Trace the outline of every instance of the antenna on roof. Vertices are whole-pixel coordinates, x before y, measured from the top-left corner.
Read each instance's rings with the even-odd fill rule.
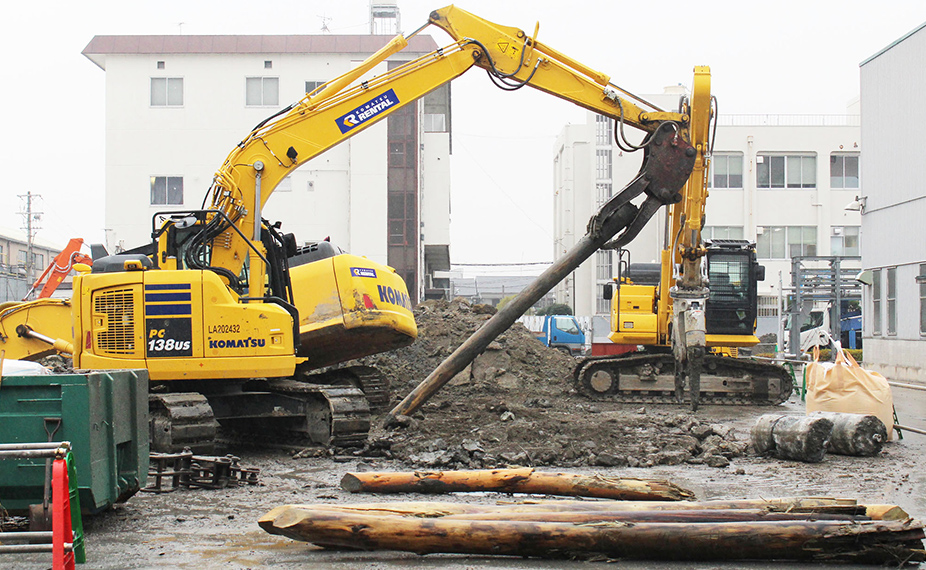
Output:
[[[182,22],[178,22],[177,25],[178,25],[179,35],[182,35],[182,26],[186,23]]]
[[[322,33],[331,33],[330,29],[328,28],[327,23],[333,19],[324,15],[320,15],[316,16],[322,21],[321,29],[320,29]]]

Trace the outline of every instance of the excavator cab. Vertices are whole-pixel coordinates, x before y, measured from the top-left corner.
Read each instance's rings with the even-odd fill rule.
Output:
[[[710,292],[705,315],[708,344],[715,346],[747,346],[757,343],[754,334],[757,315],[757,282],[764,279],[764,267],[758,264],[753,243],[744,240],[718,239],[706,242],[707,256],[707,268]]]

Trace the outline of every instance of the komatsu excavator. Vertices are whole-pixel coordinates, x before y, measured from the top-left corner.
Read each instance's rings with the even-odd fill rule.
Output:
[[[320,443],[345,444],[363,440],[369,427],[369,405],[358,388],[319,385],[305,372],[410,344],[417,335],[406,286],[391,268],[341,252],[325,242],[297,251],[294,238],[261,218],[261,209],[279,182],[302,164],[476,66],[485,70],[496,85],[508,91],[529,86],[616,119],[622,131],[625,124],[644,131],[644,164],[638,176],[595,214],[574,253],[554,264],[557,281],[600,247],[619,247],[630,241],[661,206],[687,200],[682,189],[693,169],[702,178],[708,156],[708,127],[711,113],[709,69],[695,68],[694,97],[677,112],[665,112],[634,98],[604,75],[560,53],[519,29],[497,25],[450,5],[431,13],[427,25],[437,25],[454,39],[450,45],[370,78],[367,72],[407,46],[407,37],[398,36],[353,70],[327,83],[257,125],[235,148],[215,175],[205,209],[154,214],[151,246],[97,260],[76,277],[71,300],[46,299],[0,307],[0,346],[8,358],[37,358],[56,351],[70,354],[77,369],[146,368],[154,384],[165,391],[153,393],[152,448],[173,449],[215,437],[215,419],[224,426],[254,429],[260,426],[303,434]],[[697,269],[698,251],[693,251],[679,295],[708,293]],[[503,312],[506,329],[531,303],[515,300]],[[677,304],[676,318],[686,316],[695,303]],[[698,342],[697,331],[688,327],[681,342]],[[359,389],[377,392],[361,377]],[[643,196],[639,207],[631,200]]]
[[[695,411],[700,404],[775,405],[788,401],[793,389],[792,378],[786,369],[774,364],[748,359],[732,357],[738,348],[753,346],[760,341],[755,335],[757,312],[757,281],[764,280],[764,267],[758,264],[754,244],[745,240],[718,239],[705,242],[700,250],[706,258],[705,293],[692,299],[678,296],[678,283],[685,266],[679,264],[680,250],[669,246],[663,250],[658,283],[639,282],[634,275],[642,269],[630,263],[615,279],[615,290],[606,289],[612,303],[610,340],[618,344],[638,346],[638,351],[612,356],[592,357],[581,360],[574,370],[576,388],[588,397],[628,402],[654,403],[683,402],[687,386],[691,408]],[[675,325],[674,304],[694,302],[701,312],[696,323],[697,342],[687,344],[695,353],[672,353],[682,345],[673,334],[691,334],[691,320]],[[677,230],[667,233],[683,241],[677,231],[686,218],[671,207],[666,226]],[[678,365],[678,361],[690,363],[687,367]]]

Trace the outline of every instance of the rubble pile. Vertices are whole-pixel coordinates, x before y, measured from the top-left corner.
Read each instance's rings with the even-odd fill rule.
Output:
[[[523,389],[537,395],[545,394],[560,395],[568,391],[575,360],[556,350],[550,350],[538,340],[520,323],[515,323],[510,329],[495,339],[479,357],[445,386],[435,399],[490,393],[502,394]],[[466,299],[458,298],[451,301],[426,301],[419,304],[414,313],[418,328],[418,338],[412,346],[362,359],[363,363],[376,367],[388,377],[393,394],[399,400],[409,393],[461,344],[497,311],[489,305],[471,304]]]
[[[576,393],[571,384],[575,359],[542,344],[518,322],[489,345],[479,357],[438,392],[414,417],[399,417],[398,426],[384,430],[381,418],[375,418],[370,442],[361,455],[397,459],[417,468],[468,469],[510,466],[615,466],[643,467],[692,463],[723,467],[746,452],[749,443],[737,439],[731,428],[709,423],[671,407],[652,409],[637,405],[590,401]],[[389,378],[395,401],[399,402],[496,311],[491,307],[457,300],[423,302],[414,311],[419,330],[418,340],[409,347],[363,359],[363,364],[375,366]]]

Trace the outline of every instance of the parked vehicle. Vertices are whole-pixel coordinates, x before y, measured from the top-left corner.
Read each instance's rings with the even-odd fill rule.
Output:
[[[573,315],[546,315],[548,316],[522,317],[521,321],[537,338],[547,346],[556,348],[572,356],[580,356],[586,354],[586,336],[578,320]]]

